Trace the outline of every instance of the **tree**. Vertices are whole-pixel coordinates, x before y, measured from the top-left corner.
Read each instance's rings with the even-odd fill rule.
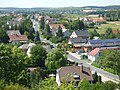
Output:
[[[44,17],[41,17],[40,24],[40,29],[44,30],[45,24]]]
[[[6,85],[4,89],[5,90],[28,90],[28,88],[26,88],[26,87],[22,85],[16,84],[11,83],[10,85]]]
[[[106,50],[108,51],[103,51],[101,56],[100,59],[101,59],[99,63],[101,63],[99,64],[105,68],[110,68],[114,70],[114,73],[118,74],[119,75],[120,75],[119,71],[120,73],[120,68],[119,70],[120,66],[120,60],[119,55],[120,57],[120,51],[118,50]]]
[[[7,43],[8,41],[8,37],[7,33],[4,29],[0,28],[0,42]]]
[[[28,61],[29,59],[25,53],[21,50],[15,46],[13,47],[8,45],[0,44],[0,79],[6,80],[4,81],[7,83],[13,82],[15,83],[19,83],[23,84],[20,82],[21,78],[23,82],[24,80],[24,83],[27,83],[27,79],[26,78],[22,76],[22,72],[26,69],[28,65]]]
[[[32,66],[37,66],[42,67],[46,66],[43,64],[45,63],[46,55],[47,53],[45,47],[44,49],[41,45],[37,45],[32,48],[30,54],[31,52],[31,57],[30,57],[32,61],[31,62]]]
[[[57,34],[58,37],[62,37],[63,35],[62,30],[63,29],[59,26]]]
[[[90,86],[90,85],[89,81],[84,78],[85,79],[83,79],[79,82],[78,87],[80,90],[89,90]]]
[[[117,88],[117,87],[116,83],[113,83],[112,81],[108,81],[104,83],[101,85],[101,90],[116,90]]]
[[[56,49],[52,49],[52,51],[47,54],[47,59],[45,61],[45,66],[49,69],[57,69],[61,67],[61,66],[65,66],[66,64],[66,58],[64,53],[62,53],[64,52],[60,50],[62,49],[54,48]]]
[[[81,30],[85,28],[84,23],[83,22],[79,20],[76,20],[71,23],[72,27],[71,29],[75,30],[79,30],[77,29]]]
[[[50,34],[51,33],[50,28],[48,24],[46,24],[45,27],[45,32],[46,34]]]

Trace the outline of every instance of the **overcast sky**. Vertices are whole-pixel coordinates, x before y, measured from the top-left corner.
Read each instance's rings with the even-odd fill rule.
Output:
[[[0,7],[23,7],[27,8],[36,7],[67,7],[72,6],[76,7],[89,6],[100,6],[115,5],[120,5],[120,0],[0,0]]]

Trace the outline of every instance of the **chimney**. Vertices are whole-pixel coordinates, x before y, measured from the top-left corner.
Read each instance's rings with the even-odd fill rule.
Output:
[[[80,68],[80,72],[83,72],[83,63],[79,63],[78,65]]]

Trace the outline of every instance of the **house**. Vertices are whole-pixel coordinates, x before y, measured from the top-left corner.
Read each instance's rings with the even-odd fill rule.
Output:
[[[68,83],[72,81],[75,81],[76,85],[77,86],[79,82],[80,81],[84,78],[85,78],[89,81],[92,82],[93,80],[92,74],[90,68],[89,67],[85,67],[81,64],[77,66],[65,66],[58,69],[57,70],[56,77],[56,81],[59,87],[63,81],[67,81]]]
[[[120,39],[104,39],[102,40],[88,40],[88,44],[92,47],[91,48],[95,49],[94,48],[109,49],[119,49],[120,47]]]
[[[83,48],[85,44],[86,45],[88,43],[89,37],[91,35],[89,35],[87,30],[76,30],[75,32],[74,30],[70,37],[68,43],[68,44],[72,44],[76,52],[78,49],[83,49],[82,46]]]
[[[28,41],[28,39],[26,35],[20,35],[22,34],[18,31],[20,30],[8,30],[7,33],[9,38],[9,42],[13,43],[13,44],[17,43],[21,43],[19,42],[23,43]]]
[[[17,25],[17,27],[18,27],[20,23],[23,19],[23,17],[21,16],[16,16],[18,17],[11,19],[13,20],[7,21],[7,25],[9,25],[9,29],[11,29],[11,27]]]
[[[97,24],[95,25],[99,25],[105,23],[106,23],[106,19],[101,17],[102,18],[89,18],[89,21],[91,21],[95,23]]]
[[[35,46],[35,44],[34,43],[30,43],[28,44],[24,44],[19,47],[21,49],[26,53],[28,53],[26,54],[30,57],[31,56],[30,51],[31,53],[31,48]]]
[[[100,48],[95,48],[95,49],[88,53],[88,59],[92,61],[92,62],[98,59],[100,50]]]
[[[65,26],[62,24],[49,24],[50,28],[50,31],[53,33],[51,34],[55,36],[58,31],[59,27],[63,30],[62,31],[66,30]]]
[[[68,37],[69,38],[71,34],[70,30],[68,29],[63,29],[62,32],[64,37]]]
[[[116,35],[119,34],[120,34],[120,31],[118,30],[112,30],[112,33]]]

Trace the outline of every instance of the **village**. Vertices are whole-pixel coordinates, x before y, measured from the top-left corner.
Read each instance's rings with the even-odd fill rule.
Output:
[[[10,13],[0,14],[0,75],[0,83],[6,83],[6,85],[12,82],[13,88],[17,83],[19,89],[14,89],[17,90],[72,90],[76,90],[75,88],[79,88],[77,90],[88,90],[83,86],[87,85],[93,88],[92,90],[96,90],[97,84],[99,84],[98,87],[104,87],[108,88],[109,87],[114,89],[110,89],[100,88],[99,90],[119,90],[120,88],[120,56],[120,13],[110,11],[107,13],[95,15],[91,15],[79,16],[76,18],[66,16],[69,14],[42,14],[38,13],[24,14],[12,12]],[[93,12],[97,12],[93,10],[83,10],[84,13]],[[109,13],[117,15],[119,17],[109,17]],[[2,84],[0,84],[0,89],[2,88]],[[4,79],[4,82],[1,80]],[[75,15],[77,14],[72,14]],[[4,89],[7,90],[9,89]]]

